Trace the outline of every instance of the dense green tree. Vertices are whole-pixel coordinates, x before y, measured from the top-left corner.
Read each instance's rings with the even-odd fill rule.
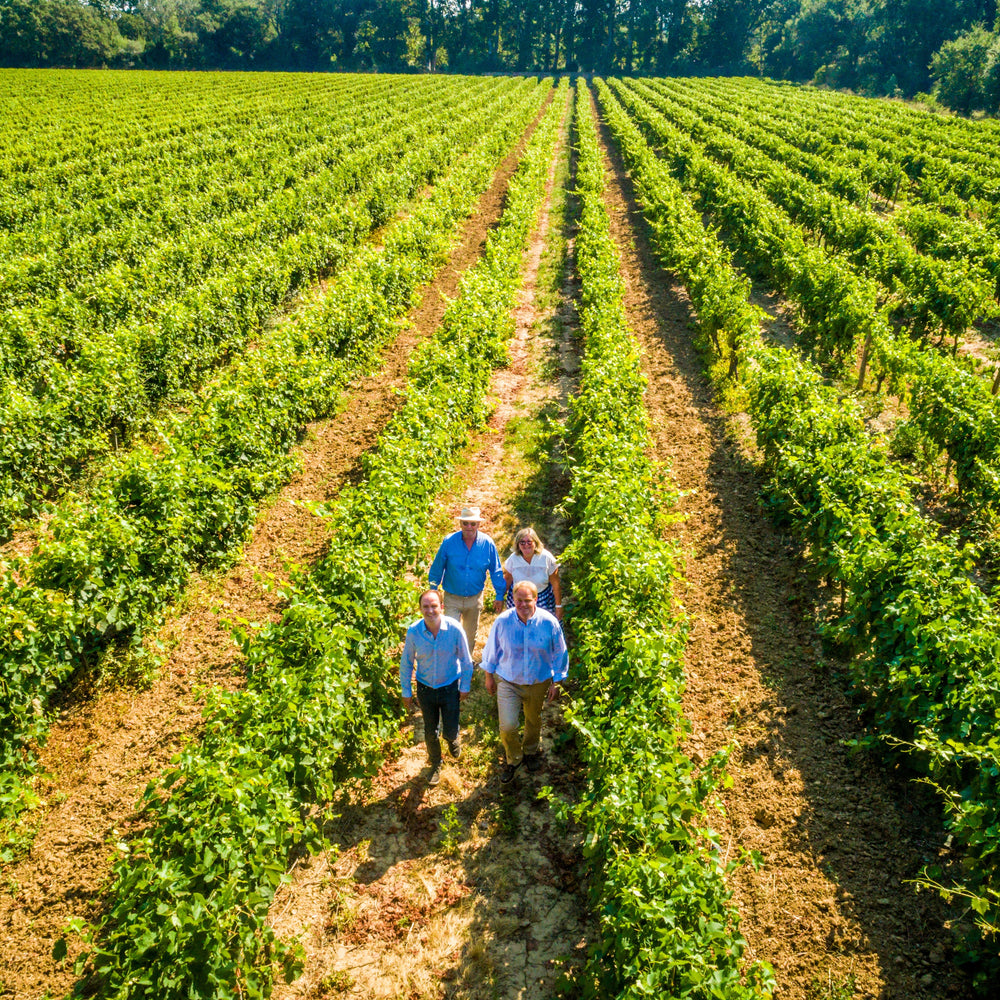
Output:
[[[310,71],[329,69],[335,66],[343,50],[344,38],[339,15],[340,3],[336,0],[287,0],[279,38],[274,53],[275,60],[280,65],[297,70]]]
[[[967,113],[973,110],[997,111],[998,89],[1000,70],[1000,38],[996,33],[988,31],[980,23],[954,40],[945,43],[933,57],[931,63],[931,74],[934,81],[934,92],[937,98],[952,109]]]
[[[776,76],[858,89],[872,93],[910,93],[929,88],[929,65],[935,51],[976,20],[996,14],[996,0],[803,0],[785,23],[777,43],[769,46],[764,58],[765,69]]]
[[[139,0],[134,11],[147,25],[146,48],[142,56],[145,64],[154,67],[182,67],[199,65],[203,62],[200,39],[194,28],[196,14],[199,8],[198,0]]]
[[[954,37],[980,15],[982,6],[978,0],[882,0],[874,7],[867,37],[866,57],[861,61],[857,85],[868,93],[885,93],[893,89],[890,82],[902,92],[911,94],[930,87],[929,69],[932,57],[945,41]]]
[[[37,3],[32,0],[1,0],[0,5],[0,59],[4,64],[32,66],[46,64],[48,36],[45,4]]]
[[[278,37],[279,4],[272,0],[201,0],[200,9],[194,16],[194,27],[199,43],[199,59],[205,65],[235,68],[247,68],[267,61],[267,49]]]
[[[0,62],[6,65],[90,67],[114,64],[123,47],[121,38],[112,20],[93,7],[74,0],[0,0]]]
[[[662,20],[660,24],[662,32],[662,41],[659,45],[654,63],[656,72],[671,73],[680,69],[682,54],[692,42],[694,21],[690,14],[688,0],[662,0]]]
[[[756,73],[882,94],[909,94],[930,88],[933,78],[941,99],[960,108],[997,107],[992,92],[996,60],[984,39],[996,25],[999,0],[445,0],[0,0],[0,61],[7,65],[132,66],[378,70],[383,71],[537,72],[590,71],[606,74]]]
[[[745,73],[749,67],[748,59],[751,49],[753,36],[762,18],[766,0],[714,0],[705,8],[702,40],[698,59],[709,71],[727,73]]]
[[[799,10],[785,25],[780,41],[768,59],[768,71],[777,76],[806,81],[818,78],[833,85],[854,86],[857,75],[857,65],[864,50],[865,17],[867,9],[862,0],[804,0]]]
[[[366,6],[359,18],[356,30],[353,57],[354,64],[362,69],[374,69],[386,71],[401,71],[406,68],[407,46],[406,38],[409,27],[409,0],[382,0]]]

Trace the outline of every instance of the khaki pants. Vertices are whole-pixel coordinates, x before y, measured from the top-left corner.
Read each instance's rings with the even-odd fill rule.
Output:
[[[541,726],[541,713],[552,679],[530,684],[515,684],[497,676],[497,698],[500,734],[508,764],[518,765],[525,754],[533,755],[538,752]],[[523,741],[519,733],[519,715],[523,707],[525,720]]]
[[[480,614],[483,606],[483,593],[469,596],[459,596],[442,591],[444,609],[444,613],[450,617],[460,620],[468,641],[470,656],[474,652]]]

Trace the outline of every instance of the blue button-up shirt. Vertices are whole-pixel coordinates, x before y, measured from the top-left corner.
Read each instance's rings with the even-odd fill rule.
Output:
[[[459,679],[459,692],[469,693],[474,668],[465,633],[458,621],[443,615],[436,637],[427,627],[422,618],[412,624],[407,631],[400,664],[400,676],[403,698],[412,698],[412,677],[415,666],[417,680],[427,686],[436,688],[445,686]]]
[[[499,555],[495,544],[490,536],[479,531],[471,548],[467,548],[460,530],[445,537],[430,567],[429,580],[432,587],[441,587],[445,592],[462,597],[474,596],[483,591],[486,577],[490,576],[498,600],[504,594],[506,587]]]
[[[560,622],[550,613],[538,607],[528,622],[522,622],[518,616],[516,608],[506,610],[496,618],[490,631],[483,654],[482,667],[485,672],[497,674],[509,682],[517,684],[531,684],[551,679],[556,683],[566,678],[568,671],[568,652]]]

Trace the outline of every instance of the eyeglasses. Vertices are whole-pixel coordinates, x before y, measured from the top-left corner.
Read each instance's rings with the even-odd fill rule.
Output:
[[[529,546],[534,548],[534,542],[530,539],[523,539],[518,543],[520,547]]]
[[[479,522],[470,521],[459,521],[460,527],[464,528],[477,527]]]

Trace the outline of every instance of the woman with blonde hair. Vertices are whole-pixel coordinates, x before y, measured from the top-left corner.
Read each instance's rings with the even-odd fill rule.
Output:
[[[504,563],[503,574],[506,584],[505,604],[508,608],[513,607],[513,591],[515,586],[523,580],[530,580],[538,590],[537,606],[555,614],[561,621],[563,614],[558,561],[543,545],[533,527],[519,529],[514,540],[514,550]]]

